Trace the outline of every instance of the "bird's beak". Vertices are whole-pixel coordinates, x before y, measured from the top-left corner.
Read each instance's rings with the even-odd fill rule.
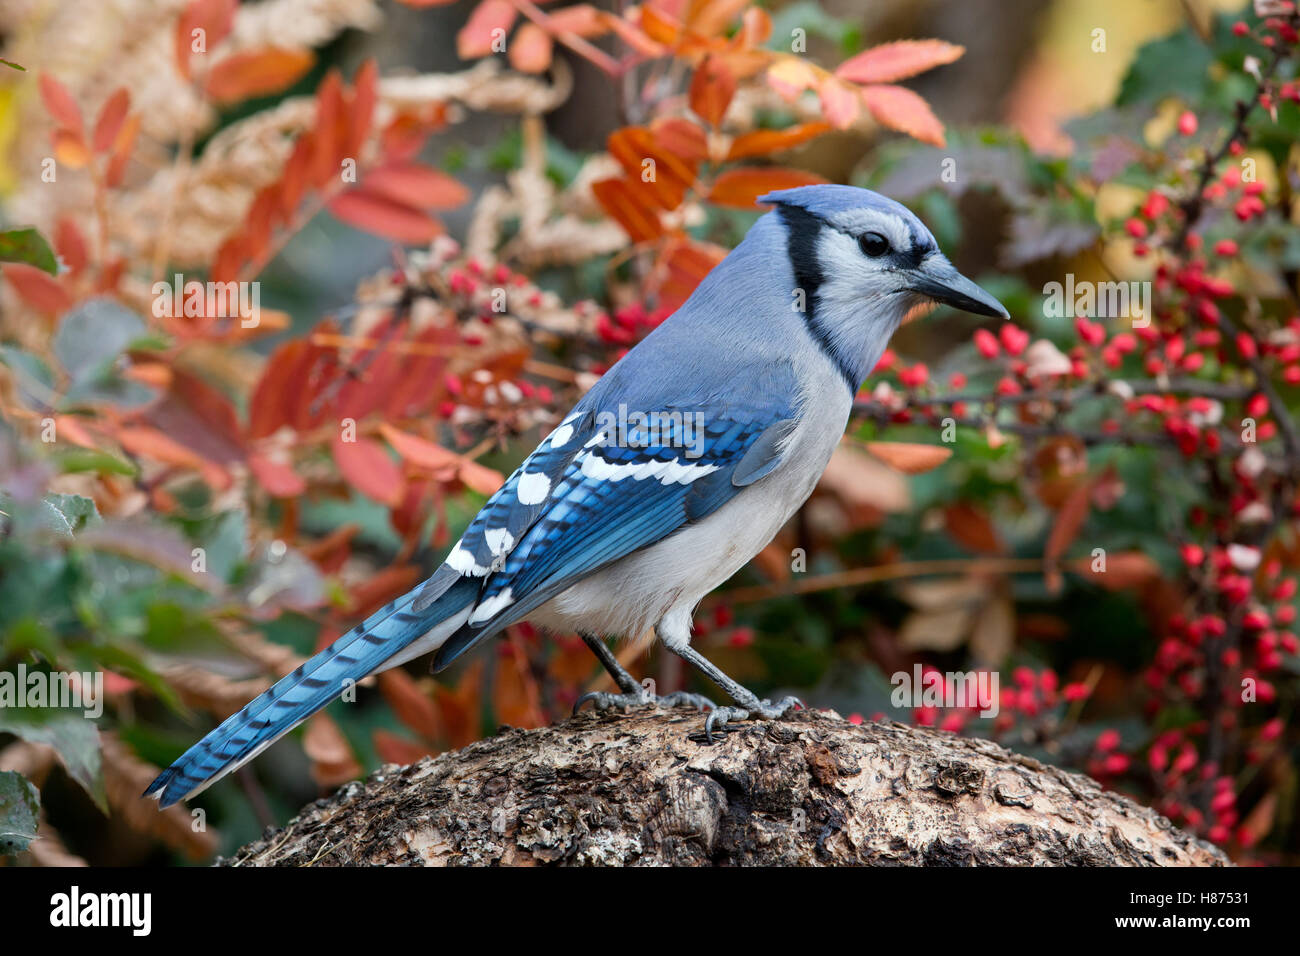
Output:
[[[980,315],[1009,318],[1008,310],[996,299],[971,280],[960,274],[942,254],[935,253],[925,258],[919,267],[912,271],[912,290],[933,300],[961,310]]]

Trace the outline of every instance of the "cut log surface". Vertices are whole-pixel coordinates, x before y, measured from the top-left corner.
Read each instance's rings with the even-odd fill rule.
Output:
[[[492,738],[404,767],[389,766],[308,806],[283,829],[270,831],[218,865],[257,866],[420,865],[678,865],[900,865],[1217,866],[1229,863],[1219,849],[1173,826],[1166,818],[1083,777],[1014,753],[992,742],[894,723],[851,724],[832,712],[802,711],[780,721],[743,722],[710,746],[702,742],[703,717],[694,711],[643,709],[627,712],[585,713],[550,727],[527,731],[504,728]]]

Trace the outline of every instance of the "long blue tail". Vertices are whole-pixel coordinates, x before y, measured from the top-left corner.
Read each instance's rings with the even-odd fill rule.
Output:
[[[156,797],[163,808],[198,793],[260,753],[266,747],[341,694],[348,685],[376,671],[393,666],[437,646],[462,623],[478,593],[479,582],[453,575],[445,584],[437,576],[388,605],[291,672],[200,740],[154,780],[143,795]],[[440,584],[444,591],[430,602]]]

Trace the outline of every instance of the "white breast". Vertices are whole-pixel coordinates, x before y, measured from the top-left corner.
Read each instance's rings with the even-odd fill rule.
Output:
[[[543,627],[567,634],[578,630],[605,636],[637,637],[667,617],[665,640],[688,641],[690,616],[698,602],[766,546],[812,492],[845,428],[853,398],[830,362],[818,353],[808,359],[821,367],[805,369],[799,379],[810,383],[802,396],[800,422],[791,435],[781,463],[773,472],[746,488],[709,517],[615,563],[568,589],[530,615],[530,620]]]

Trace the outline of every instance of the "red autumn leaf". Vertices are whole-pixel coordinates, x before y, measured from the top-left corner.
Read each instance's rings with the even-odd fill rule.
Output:
[[[372,58],[367,60],[357,72],[347,112],[347,134],[344,146],[344,154],[353,157],[358,155],[372,127],[375,104],[377,99],[378,69],[376,61]]]
[[[305,492],[307,487],[306,482],[294,470],[290,465],[275,460],[259,453],[251,453],[248,458],[249,468],[259,485],[274,497],[289,498],[297,497]]]
[[[816,138],[831,129],[831,125],[826,122],[817,121],[799,125],[783,130],[758,130],[738,136],[733,142],[726,158],[730,161],[787,150]]]
[[[384,423],[380,425],[380,432],[402,459],[418,467],[450,476],[459,466],[463,457],[428,440],[401,430]]]
[[[847,129],[855,122],[860,114],[862,104],[859,90],[833,77],[825,77],[818,86],[818,95],[823,115],[836,129]]]
[[[39,76],[38,84],[39,90],[48,112],[59,126],[78,135],[82,134],[84,129],[80,108],[62,83],[49,74],[44,73]]]
[[[272,47],[231,54],[215,64],[208,77],[205,87],[206,94],[218,103],[225,104],[238,102],[253,97],[269,95],[290,86],[306,74],[315,62],[315,56],[310,50],[290,49]]]
[[[6,263],[0,274],[9,281],[21,299],[34,309],[48,315],[60,315],[68,310],[73,305],[73,298],[60,281],[37,268],[23,263]]]
[[[508,51],[509,61],[514,68],[525,73],[542,73],[551,66],[553,52],[553,40],[549,33],[533,23],[526,23],[520,27],[512,39]]]
[[[691,81],[689,101],[691,109],[711,126],[719,127],[737,88],[737,78],[720,58],[710,56],[696,69]]]
[[[97,154],[105,152],[113,146],[129,111],[130,99],[128,91],[124,88],[118,88],[103,105],[98,116],[92,136],[92,147]]]
[[[601,18],[600,11],[590,4],[580,3],[557,10],[549,14],[549,24],[556,33],[568,33],[581,37],[590,38],[602,35],[610,30]]]
[[[781,59],[768,69],[766,76],[769,85],[787,101],[793,101],[800,93],[819,84],[819,73],[809,64],[797,57],[790,56]]]
[[[347,609],[349,613],[364,618],[368,617],[386,604],[407,592],[424,576],[419,565],[403,564],[389,566],[374,574],[369,575],[358,585],[352,591]]]
[[[386,729],[376,729],[371,736],[372,744],[382,763],[400,764],[405,766],[416,762],[424,757],[433,755],[434,751],[425,746],[412,742]],[[456,0],[417,0],[424,5],[431,5],[452,2]],[[410,5],[418,5],[416,0],[397,0]]]
[[[159,463],[197,471],[210,486],[217,489],[229,487],[231,480],[225,469],[155,428],[141,425],[117,427],[115,434],[116,439],[126,451],[133,455],[146,458]]]
[[[844,62],[835,72],[839,78],[861,84],[892,83],[955,61],[965,53],[964,47],[938,40],[905,40],[882,44],[859,54]]]
[[[664,228],[657,208],[652,208],[623,177],[600,180],[592,184],[593,193],[607,213],[616,220],[634,242],[643,242],[655,239],[664,234]]]
[[[227,37],[232,28],[238,0],[193,0],[182,13],[178,21],[174,39],[177,66],[182,76],[188,80],[190,76],[190,60],[196,41],[201,38],[203,51],[210,52]],[[196,37],[195,30],[203,32]]]
[[[945,527],[949,534],[961,545],[972,551],[984,553],[1002,553],[1004,548],[986,512],[969,503],[958,503],[946,507],[944,511]]]
[[[903,87],[884,85],[864,87],[861,92],[862,98],[872,115],[881,125],[907,134],[923,142],[942,147],[945,143],[944,128],[925,101],[917,94]]]
[[[426,243],[443,232],[441,223],[423,211],[393,200],[386,196],[373,193],[362,187],[342,194],[330,201],[327,208],[338,219],[361,230],[395,241],[407,243]]]
[[[363,185],[366,192],[383,196],[405,205],[426,209],[447,210],[463,205],[470,197],[470,190],[454,178],[434,168],[412,163],[379,167],[366,174]]]
[[[307,172],[308,183],[318,188],[324,188],[335,180],[340,174],[344,143],[347,137],[344,96],[342,78],[338,71],[331,69],[321,83],[317,93],[317,107],[314,125],[312,129],[312,153]]]
[[[720,205],[752,210],[758,197],[768,192],[806,185],[826,183],[825,178],[800,170],[775,167],[767,168],[739,168],[726,171],[716,179],[707,197],[709,201]]]
[[[326,350],[304,340],[294,340],[278,347],[269,358],[249,402],[248,438],[263,438],[269,436],[282,427],[300,428],[308,423],[298,417],[299,410],[314,399],[316,392],[314,370]]]
[[[425,739],[432,740],[438,737],[440,730],[437,708],[432,698],[422,690],[414,679],[399,667],[382,672],[378,677],[379,689],[401,723]]]
[[[220,464],[226,464],[244,459],[244,444],[237,413],[231,400],[221,391],[189,371],[175,365],[160,365],[167,374],[163,398],[151,406],[145,414],[145,420],[151,425],[202,456]],[[138,363],[133,368],[138,370],[149,366]]]
[[[309,171],[314,153],[314,138],[310,132],[304,132],[296,141],[281,174],[278,207],[275,212],[275,221],[286,224],[291,221],[307,189]]]
[[[400,504],[404,491],[404,480],[400,470],[380,444],[371,439],[359,436],[353,441],[344,441],[341,435],[335,437],[332,443],[332,454],[343,478],[351,485],[367,497],[390,507]]]
[[[65,217],[59,220],[54,233],[54,246],[61,260],[66,264],[73,275],[80,273],[88,263],[89,257],[86,242],[80,229],[71,218]]]
[[[475,59],[492,53],[494,43],[500,43],[516,19],[517,11],[508,0],[483,0],[474,9],[465,25],[457,35],[457,55],[463,60]]]

